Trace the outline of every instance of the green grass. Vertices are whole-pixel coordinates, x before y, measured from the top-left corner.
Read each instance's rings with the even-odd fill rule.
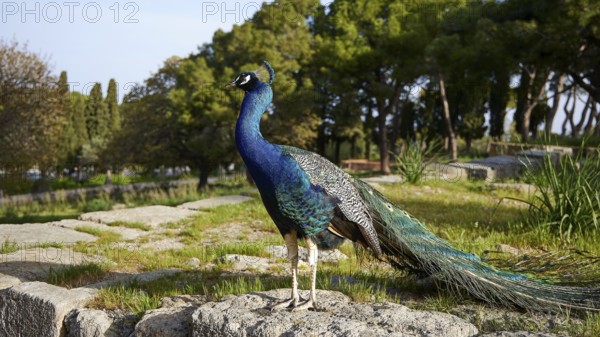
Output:
[[[67,288],[74,288],[98,282],[107,276],[110,272],[109,268],[106,264],[87,263],[86,264],[74,265],[62,268],[50,268],[45,282]]]
[[[527,224],[544,228],[550,232],[558,234],[560,238],[567,241],[578,240],[580,236],[587,235],[591,232],[598,232],[600,228],[600,196],[598,192],[600,188],[600,150],[596,149],[596,153],[584,157],[582,148],[575,157],[563,156],[556,165],[549,156],[545,156],[539,168],[528,170],[526,176],[536,187],[540,191],[525,202],[531,206],[527,219]]]
[[[119,284],[101,288],[97,296],[90,305],[91,307],[111,310],[120,309],[128,310],[141,317],[145,311],[159,307],[161,298],[171,296],[185,294],[198,294],[202,292],[201,279],[202,275],[195,273],[182,273],[164,277],[148,282],[139,282],[136,278],[124,284]]]
[[[135,229],[139,229],[143,231],[148,231],[152,230],[152,226],[139,222],[119,221],[115,221],[107,224],[109,226],[119,227],[123,227]]]
[[[260,201],[256,200],[233,205],[226,205],[204,211],[194,218],[193,222],[189,223],[180,235],[184,238],[184,242],[192,243],[196,242],[204,237],[204,233],[207,229],[217,227],[224,224],[235,223],[245,223],[249,228],[267,232],[278,233],[274,224]]]
[[[7,237],[4,242],[0,244],[0,254],[9,254],[15,252],[19,250],[19,246],[16,242],[12,241],[10,241]]]
[[[75,226],[74,230],[96,236],[98,238],[96,242],[100,244],[105,243],[112,243],[121,241],[122,238],[120,234],[112,231],[108,231],[99,229],[94,227],[83,225],[85,226]]]
[[[566,330],[570,336],[575,337],[587,337],[600,336],[600,314],[596,313],[587,313],[581,323],[577,322],[568,326]]]
[[[214,185],[208,193],[198,193],[195,184],[185,184],[169,189],[157,188],[141,191],[130,191],[111,197],[107,194],[103,194],[91,199],[86,198],[84,194],[79,195],[77,200],[68,200],[64,191],[57,190],[53,200],[48,193],[39,200],[26,203],[4,203],[0,209],[0,224],[5,223],[15,224],[45,222],[56,221],[64,219],[76,219],[81,213],[110,210],[117,203],[124,204],[128,207],[135,207],[149,205],[162,205],[175,206],[185,202],[198,200],[212,196],[238,194],[243,190],[247,190],[249,186],[240,182],[239,179],[229,179]]]

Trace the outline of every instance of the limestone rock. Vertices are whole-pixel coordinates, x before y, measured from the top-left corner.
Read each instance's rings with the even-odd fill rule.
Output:
[[[0,235],[0,242],[8,241],[16,243],[20,250],[31,248],[33,244],[53,242],[60,243],[74,243],[80,241],[90,242],[98,239],[93,235],[75,231],[69,228],[63,226],[64,222],[41,223],[33,223],[13,225],[12,224],[0,225],[1,234]]]
[[[186,337],[190,335],[190,331],[189,318],[196,307],[191,306],[179,306],[168,308],[163,308],[147,311],[141,320],[135,325],[135,332],[136,336],[151,337]]]
[[[340,336],[355,337],[378,336],[435,336],[458,337],[476,336],[479,332],[475,326],[457,317],[442,313],[411,310],[401,305],[390,303],[354,303],[346,296],[338,292],[324,291],[317,291],[317,297],[321,310],[296,312],[284,311],[271,312],[268,308],[277,302],[286,298],[291,294],[289,288],[269,291],[245,294],[237,296],[226,296],[219,302],[209,302],[196,309],[192,316],[192,337],[209,336],[262,336]],[[305,291],[301,291],[303,298],[308,295]]]
[[[65,320],[65,324],[67,329],[67,337],[114,337],[118,336],[117,332],[112,329],[113,319],[105,312],[101,310],[91,309],[78,309],[71,312]]]
[[[0,290],[4,289],[9,288],[17,284],[21,283],[21,281],[19,278],[9,275],[7,275],[0,273]]]
[[[184,306],[189,306],[193,305],[198,306],[207,302],[207,295],[175,295],[177,296],[166,297],[161,299],[161,308],[170,308]]]
[[[93,309],[76,309],[69,313],[65,320],[66,331],[66,337],[129,337],[133,335],[135,324],[137,320],[135,315],[131,313],[127,313],[119,311],[105,311]]]
[[[235,204],[241,203],[254,199],[248,196],[236,195],[232,195],[230,196],[225,196],[209,198],[191,202],[189,202],[179,205],[178,208],[193,210],[197,210],[208,209],[224,205]]]
[[[106,231],[118,233],[121,236],[122,240],[133,240],[138,238],[149,234],[149,232],[137,229],[117,226],[108,226],[108,225],[96,222],[83,221],[72,219],[68,220],[64,220],[59,223],[59,225],[65,228],[70,228],[74,229],[78,227],[83,226],[96,229],[102,231]]]
[[[236,254],[228,254],[220,258],[222,262],[229,262],[233,264],[233,269],[237,271],[256,270],[260,272],[264,272],[267,271],[270,265],[271,261],[269,258],[260,257],[244,255]]]
[[[200,259],[196,258],[197,257],[193,257],[189,259],[188,258],[187,265],[193,268],[198,268],[200,267],[201,263]]]
[[[65,328],[63,322],[66,315],[73,309],[82,307],[97,294],[95,290],[79,288],[69,290],[42,282],[27,282],[16,285],[9,289],[0,292],[0,328],[0,336],[15,336],[58,337],[64,335]]]
[[[190,210],[165,206],[156,205],[154,206],[149,206],[126,209],[85,213],[79,216],[80,220],[98,222],[106,224],[117,221],[140,222],[156,228],[163,224],[171,222],[177,222],[191,216],[197,215],[197,212]]]

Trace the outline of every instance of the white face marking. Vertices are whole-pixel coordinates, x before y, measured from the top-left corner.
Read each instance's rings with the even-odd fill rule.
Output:
[[[244,78],[244,80],[240,83],[239,84],[239,85],[243,85],[247,83],[247,81],[248,83],[251,77],[250,75],[246,75]]]

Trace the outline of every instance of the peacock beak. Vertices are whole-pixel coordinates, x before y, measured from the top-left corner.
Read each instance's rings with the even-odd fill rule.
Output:
[[[235,87],[235,80],[234,80],[230,82],[225,85],[225,88],[234,87]]]

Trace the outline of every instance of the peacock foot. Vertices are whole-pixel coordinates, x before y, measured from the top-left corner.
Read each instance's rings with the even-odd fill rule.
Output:
[[[296,308],[298,305],[301,299],[300,297],[293,297],[291,298],[278,303],[271,307],[270,311],[276,311],[289,308]]]
[[[318,311],[319,309],[318,305],[317,307],[317,302],[311,299],[308,299],[308,300],[301,304],[292,308],[292,312],[305,310],[312,309],[315,311]]]
[[[316,311],[318,310],[318,307],[316,302],[311,299],[309,299],[301,304],[294,307],[293,308],[291,311],[294,312],[312,309]]]

